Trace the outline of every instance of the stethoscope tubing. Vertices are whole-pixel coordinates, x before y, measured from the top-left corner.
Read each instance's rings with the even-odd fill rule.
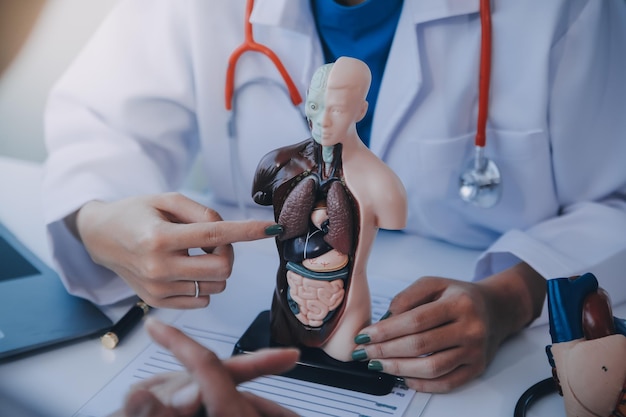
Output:
[[[265,55],[272,61],[282,77],[284,81],[292,102],[297,107],[303,100],[294,82],[278,56],[268,47],[255,41],[252,26],[250,19],[254,3],[254,0],[247,0],[244,24],[244,40],[242,44],[237,47],[229,57],[225,85],[225,108],[230,111],[233,105],[235,71],[238,60],[244,53],[250,51],[259,52]]]
[[[479,76],[478,111],[477,129],[474,146],[484,148],[486,143],[486,125],[488,117],[489,97],[491,70],[492,48],[492,30],[491,19],[490,0],[480,0],[481,37],[480,63]]]
[[[548,377],[536,383],[530,387],[521,395],[516,404],[514,411],[514,417],[525,417],[527,411],[533,403],[541,398],[553,393],[557,392],[556,383],[552,377]]]

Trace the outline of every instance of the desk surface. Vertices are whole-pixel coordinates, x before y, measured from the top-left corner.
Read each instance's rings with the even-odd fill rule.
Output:
[[[142,329],[138,327],[126,341],[113,351],[104,350],[97,339],[87,340],[0,363],[0,390],[56,416],[71,416],[146,347],[150,340]],[[452,393],[432,396],[424,412],[425,417],[457,415],[480,415],[484,417],[512,416],[516,401],[529,386],[551,374],[543,349],[550,341],[547,326],[539,326],[527,329],[504,344],[483,376]],[[389,276],[396,279],[411,280],[422,275],[438,275],[462,279],[471,266],[478,252],[452,247],[441,243],[399,233],[380,233],[373,250],[368,271],[369,276]],[[50,263],[51,259],[47,247],[40,200],[41,165],[0,157],[0,219],[41,258]],[[530,416],[564,416],[562,401],[556,394],[539,401],[531,410]],[[122,304],[105,308],[106,313],[115,320],[122,315],[128,304]],[[179,312],[168,310],[156,310],[153,314],[165,321],[172,321]],[[626,316],[626,305],[614,310],[616,315]],[[393,259],[394,270],[390,272],[383,261]]]

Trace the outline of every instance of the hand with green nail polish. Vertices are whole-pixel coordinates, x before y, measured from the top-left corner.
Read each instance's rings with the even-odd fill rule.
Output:
[[[352,354],[353,361],[368,361],[368,370],[389,373],[403,378],[407,386],[421,392],[447,392],[469,381],[483,373],[503,341],[523,328],[540,314],[545,294],[545,280],[527,264],[522,263],[476,283],[437,277],[422,277],[393,298],[385,318],[361,330],[354,339],[356,346]]]

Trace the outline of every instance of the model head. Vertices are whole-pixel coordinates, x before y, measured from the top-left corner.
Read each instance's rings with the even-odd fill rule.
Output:
[[[313,139],[324,146],[333,146],[344,141],[358,139],[356,131],[356,123],[364,117],[368,106],[366,98],[371,82],[371,74],[367,65],[358,59],[341,57],[335,63],[323,65],[314,74],[308,91],[306,103],[306,112]]]

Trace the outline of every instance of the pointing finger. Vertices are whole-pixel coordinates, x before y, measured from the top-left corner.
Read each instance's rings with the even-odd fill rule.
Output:
[[[244,221],[224,221],[184,224],[169,224],[169,245],[172,250],[177,250],[191,248],[211,248],[231,244],[236,242],[251,241],[271,237],[282,233],[282,227],[271,221],[251,220]]]

